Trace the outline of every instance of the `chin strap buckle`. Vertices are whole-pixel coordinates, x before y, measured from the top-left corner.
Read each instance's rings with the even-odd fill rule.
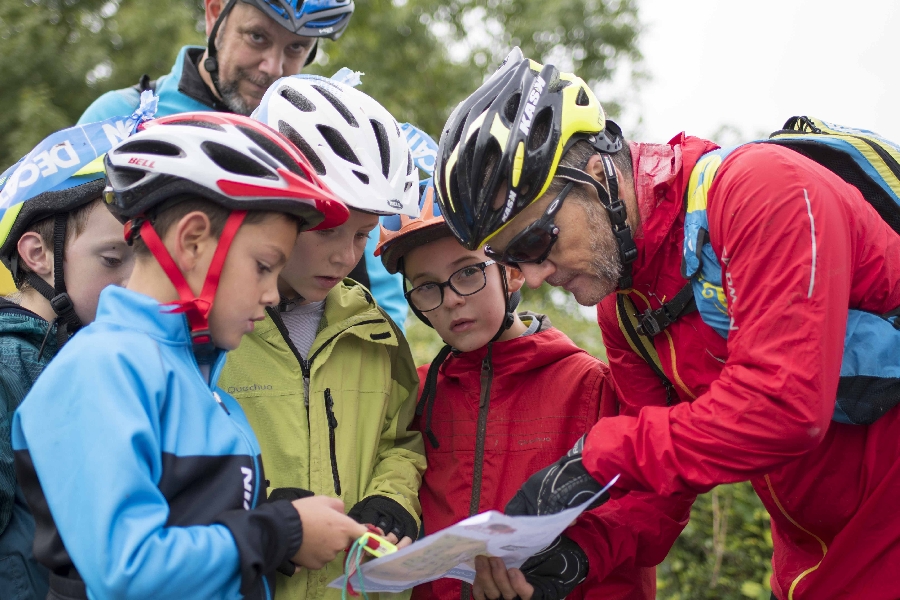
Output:
[[[70,311],[74,311],[74,306],[69,295],[64,292],[53,297],[50,302],[52,308],[57,315],[64,318]]]

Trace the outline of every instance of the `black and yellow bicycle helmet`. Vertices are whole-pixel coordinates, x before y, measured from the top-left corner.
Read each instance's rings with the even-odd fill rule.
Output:
[[[475,92],[453,111],[441,135],[435,173],[439,203],[448,225],[458,240],[471,251],[482,246],[549,188],[562,156],[578,140],[588,140],[599,152],[614,153],[622,148],[621,130],[615,123],[607,120],[602,107],[588,85],[573,73],[562,73],[552,65],[545,66],[524,57],[520,49],[515,48],[492,76]]]

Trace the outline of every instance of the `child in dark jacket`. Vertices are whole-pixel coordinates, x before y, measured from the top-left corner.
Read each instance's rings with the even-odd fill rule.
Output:
[[[61,346],[80,326],[93,321],[101,289],[109,285],[125,285],[133,264],[131,250],[124,242],[121,225],[102,205],[101,197],[105,182],[102,163],[84,165],[88,158],[68,167],[74,174],[47,191],[31,192],[35,185],[18,201],[7,200],[3,205],[0,223],[0,260],[11,272],[17,291],[11,298],[0,298],[0,589],[10,592],[17,598],[45,598],[48,590],[48,571],[33,558],[34,520],[16,479],[10,431],[13,415],[39,375]],[[55,262],[55,256],[63,257],[64,261]]]
[[[416,315],[436,330],[446,344],[431,365],[420,367],[421,394],[417,410],[417,423],[425,435],[428,466],[420,493],[425,533],[435,532],[471,515],[492,509],[501,511],[528,476],[562,457],[595,423],[602,414],[615,414],[616,402],[605,365],[578,348],[543,315],[515,311],[516,297],[525,280],[520,272],[489,261],[482,251],[468,251],[455,240],[433,201],[433,187],[424,185],[420,219],[397,217],[385,220],[377,252],[390,272],[402,272],[408,282],[407,300]],[[477,599],[511,591],[523,598],[592,598],[643,599],[655,596],[655,572],[653,568],[621,567],[603,581],[591,579],[591,549],[580,547],[565,533],[558,543],[529,560],[521,569],[501,569],[492,591],[476,583],[473,591]],[[413,598],[452,600],[470,594],[457,579],[442,579],[416,587]],[[588,527],[592,515],[586,512],[566,533]]]

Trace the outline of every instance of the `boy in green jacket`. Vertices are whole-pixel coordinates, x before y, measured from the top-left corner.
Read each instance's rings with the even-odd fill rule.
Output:
[[[100,292],[108,285],[125,285],[133,265],[131,248],[124,241],[121,224],[102,206],[101,197],[105,182],[102,162],[89,164],[54,188],[34,195],[13,206],[4,205],[0,225],[0,260],[11,272],[18,292],[10,299],[0,298],[0,589],[10,592],[17,598],[45,598],[48,590],[48,570],[35,561],[32,552],[36,524],[15,477],[10,431],[13,414],[41,372],[73,332],[94,319]],[[65,257],[65,269],[54,261],[55,255]]]
[[[335,228],[301,233],[278,282],[282,300],[229,357],[220,385],[240,402],[260,442],[265,471],[272,488],[300,488],[342,499],[355,520],[378,527],[391,542],[408,543],[418,535],[420,508],[418,494],[425,462],[421,435],[408,429],[414,415],[418,380],[409,347],[398,327],[374,301],[366,287],[346,278],[361,257],[370,233],[378,226],[380,214],[418,214],[417,179],[408,146],[393,117],[374,100],[351,87],[324,78],[298,76],[280,79],[269,89],[254,117],[280,130],[308,157],[326,185],[351,208],[348,222]],[[340,598],[340,591],[325,587],[343,572],[343,554],[320,571],[299,570],[290,578],[279,575],[277,597],[281,599]]]

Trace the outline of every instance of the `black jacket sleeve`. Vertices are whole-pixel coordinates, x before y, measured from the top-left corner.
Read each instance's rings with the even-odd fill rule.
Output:
[[[303,535],[301,518],[289,500],[279,500],[274,502],[267,502],[252,510],[233,510],[222,513],[217,520],[231,531],[239,550],[241,575],[242,579],[241,593],[247,595],[260,583],[263,577],[273,574],[278,566],[295,555],[302,545]]]

